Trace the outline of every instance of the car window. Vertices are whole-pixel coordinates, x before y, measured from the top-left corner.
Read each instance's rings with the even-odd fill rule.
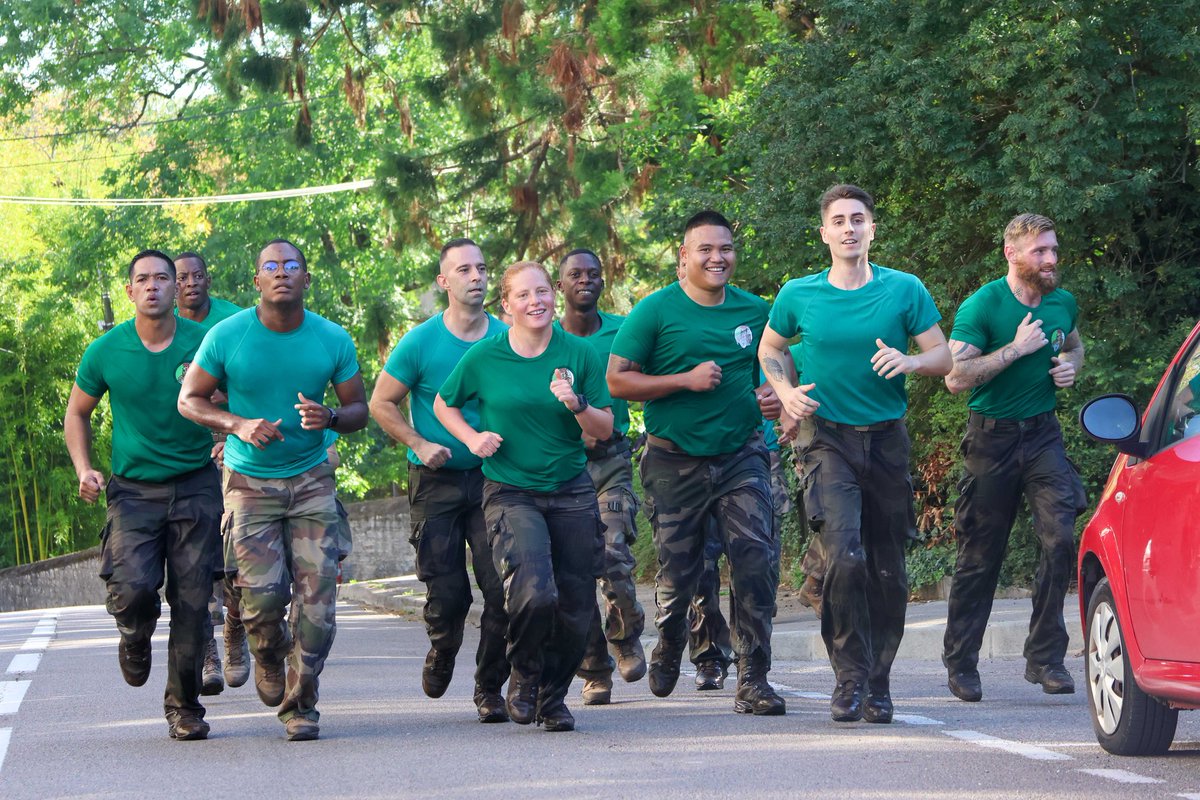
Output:
[[[1158,449],[1163,449],[1177,442],[1200,434],[1200,338],[1198,338],[1181,364],[1171,391],[1170,400],[1164,410],[1165,416],[1160,432]]]

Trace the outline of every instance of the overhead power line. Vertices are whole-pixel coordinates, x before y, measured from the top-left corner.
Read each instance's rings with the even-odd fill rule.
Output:
[[[374,178],[319,186],[233,194],[168,198],[59,198],[0,195],[0,204],[63,206],[94,206],[105,207],[128,206],[170,206],[249,202],[319,195],[366,189],[376,184]]]

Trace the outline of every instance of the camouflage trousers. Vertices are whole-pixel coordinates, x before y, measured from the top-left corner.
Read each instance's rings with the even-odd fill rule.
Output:
[[[1033,611],[1023,652],[1028,664],[1034,668],[1063,662],[1069,642],[1063,611],[1065,596],[1076,567],[1074,531],[1075,518],[1087,508],[1087,498],[1077,471],[1066,455],[1058,419],[1051,413],[1025,420],[991,420],[972,414],[960,447],[965,469],[955,510],[957,557],[949,599],[943,661],[952,672],[975,669],[1011,531],[1023,494],[1027,501],[1041,553],[1033,587]]]
[[[339,551],[338,516],[336,509],[333,466],[323,463],[293,477],[284,479],[259,479],[230,470],[225,477],[226,533],[236,558],[237,572],[236,583],[241,595],[241,616],[255,660],[267,664],[288,662],[285,696],[277,714],[284,721],[298,715],[317,721],[318,680],[335,636],[336,575]]]
[[[107,519],[103,533],[100,577],[107,582],[106,606],[123,638],[135,642],[148,642],[155,629],[161,610],[159,591],[166,584],[166,599],[171,610],[164,709],[167,714],[186,712],[203,717],[204,710],[199,701],[204,650],[212,629],[207,604],[219,558],[220,485],[216,467],[209,465],[164,483],[149,483],[112,475],[106,487]]]
[[[538,684],[540,705],[547,706],[562,700],[583,657],[589,623],[596,607],[595,582],[603,567],[604,542],[594,486],[585,471],[553,492],[537,492],[485,479],[482,502],[496,568],[503,582],[505,603],[508,619],[507,654],[514,678]]]
[[[689,658],[692,663],[698,665],[706,661],[718,661],[727,668],[733,660],[733,650],[730,627],[720,608],[721,575],[719,562],[724,550],[714,521],[709,521],[704,556],[704,568],[697,591],[688,609],[689,631]],[[794,509],[779,450],[768,450],[772,505],[775,514],[776,532],[781,530],[782,518]],[[730,621],[736,613],[736,601],[731,588],[729,595]],[[776,562],[780,557],[780,538],[776,536]]]
[[[598,507],[604,527],[605,550],[603,572],[598,582],[605,608],[602,615],[598,603],[592,616],[584,658],[576,674],[586,679],[602,680],[611,676],[615,665],[606,645],[629,641],[637,644],[644,629],[645,617],[643,609],[637,598],[637,589],[633,574],[636,563],[630,549],[637,537],[636,516],[639,506],[632,484],[633,477],[630,449],[627,441],[622,437],[616,450],[600,458],[589,457],[586,470],[596,489]]]
[[[909,437],[902,419],[858,428],[815,418],[802,422],[797,446],[800,450],[805,508],[825,556],[824,599],[820,630],[838,683],[854,680],[876,691],[889,691],[890,670],[903,635],[908,593],[905,553],[906,543],[915,533],[912,487],[909,474]]]
[[[509,667],[505,654],[507,618],[504,608],[504,587],[497,572],[482,510],[483,478],[481,470],[430,469],[410,463],[408,483],[412,530],[410,541],[415,548],[417,578],[426,584],[426,600],[423,611],[428,636],[432,647],[443,653],[456,654],[461,647],[466,619],[473,597],[466,565],[466,548],[470,547],[472,570],[484,599],[480,628],[480,639],[476,653],[476,683],[486,691],[499,691],[508,677]]]
[[[733,453],[701,458],[648,443],[640,463],[648,516],[652,524],[659,565],[656,581],[657,627],[666,650],[681,653],[688,635],[687,609],[698,590],[705,565],[705,546],[711,521],[723,551],[728,555],[735,604],[733,649],[740,657],[761,649],[769,663],[772,625],[779,574],[778,537],[771,502],[768,454],[759,434]]]

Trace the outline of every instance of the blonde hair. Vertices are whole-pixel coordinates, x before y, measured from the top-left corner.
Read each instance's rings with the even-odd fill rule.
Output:
[[[1046,232],[1055,230],[1055,226],[1052,220],[1044,216],[1030,213],[1016,215],[1007,225],[1004,232],[1004,244],[1013,245],[1018,240],[1031,235],[1039,235]]]
[[[507,299],[512,284],[519,273],[532,269],[540,271],[553,291],[554,283],[547,269],[541,263],[534,261],[519,261],[507,267],[500,280],[500,297],[502,301]]]

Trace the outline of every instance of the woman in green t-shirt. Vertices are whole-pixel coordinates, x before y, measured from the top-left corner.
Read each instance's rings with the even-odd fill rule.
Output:
[[[599,357],[589,343],[553,327],[555,295],[548,272],[537,262],[518,262],[507,269],[500,283],[501,302],[513,321],[509,331],[477,343],[464,355],[435,398],[434,411],[447,430],[484,461],[483,507],[498,572],[504,581],[509,662],[512,670],[507,697],[508,715],[521,725],[536,721],[550,731],[574,730],[574,719],[563,700],[583,655],[589,623],[596,606],[594,585],[603,563],[603,538],[594,487],[587,474],[582,433],[601,441],[613,435],[612,406]],[[474,398],[479,403],[480,431],[466,422],[460,408]]]

